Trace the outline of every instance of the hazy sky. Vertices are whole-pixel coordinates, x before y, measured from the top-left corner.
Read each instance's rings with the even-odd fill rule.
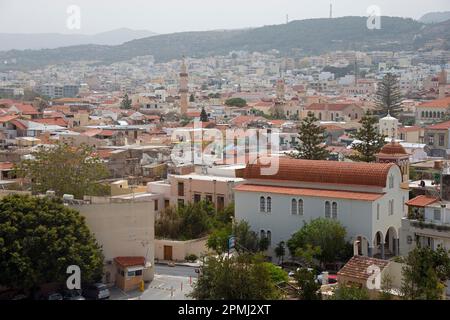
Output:
[[[366,16],[368,6],[375,5],[380,7],[382,15],[418,18],[425,13],[433,11],[450,11],[450,0],[265,0],[106,0],[0,0],[0,32],[25,33],[55,32],[60,33],[81,33],[90,34],[125,27],[136,29],[144,29],[160,33],[201,30],[242,28],[284,23],[288,14],[290,20],[299,19],[325,17],[329,17],[329,4],[333,3],[333,16],[359,15]],[[70,30],[65,26],[69,15],[66,11],[69,5],[78,5],[81,11],[80,29]]]

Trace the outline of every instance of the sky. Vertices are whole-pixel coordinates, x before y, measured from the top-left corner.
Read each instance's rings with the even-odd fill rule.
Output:
[[[427,12],[440,11],[450,11],[450,0],[444,0],[259,0],[120,0],[0,0],[0,33],[75,33],[92,34],[120,28],[127,28],[152,31],[158,33],[223,29],[233,29],[285,23],[287,14],[290,20],[329,17],[330,2],[333,4],[333,16],[368,16],[367,8],[375,4],[379,7],[382,15],[408,17],[417,19]],[[77,11],[66,12],[71,5],[76,5],[79,10],[79,20],[72,20],[78,16]]]

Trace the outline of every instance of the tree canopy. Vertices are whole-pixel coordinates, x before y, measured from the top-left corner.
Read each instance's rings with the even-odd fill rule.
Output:
[[[54,190],[57,196],[61,196],[64,194],[72,194],[79,199],[86,195],[102,195],[106,192],[104,187],[98,181],[108,177],[108,171],[106,167],[96,155],[92,148],[84,144],[76,147],[60,142],[49,147],[42,146],[36,151],[31,154],[32,158],[20,162],[15,169],[17,175],[30,181],[31,187],[33,193],[44,193],[49,190]]]
[[[403,270],[402,292],[405,299],[418,300],[433,300],[442,299],[447,280],[450,279],[450,261],[449,252],[439,246],[437,250],[426,247],[417,247],[408,254],[403,260],[404,264]]]
[[[0,202],[0,270],[0,285],[16,289],[32,289],[42,284],[66,281],[68,276],[66,272],[68,266],[75,265],[80,266],[82,281],[100,281],[103,271],[103,258],[101,250],[85,223],[85,219],[75,210],[68,208],[58,201],[45,197],[39,197],[13,195],[3,198]]]
[[[243,254],[242,255],[230,257],[222,257],[208,256],[200,270],[200,274],[197,282],[195,282],[191,296],[196,299],[203,300],[272,300],[281,298],[281,294],[279,290],[276,286],[276,281],[279,281],[280,274],[275,274],[272,267],[265,263],[261,255]]]
[[[360,141],[359,143],[354,143],[353,149],[357,152],[347,157],[353,161],[362,162],[374,162],[376,159],[376,154],[380,152],[381,148],[385,145],[385,136],[379,133],[377,127],[376,128],[377,118],[373,116],[368,111],[362,118],[360,122],[362,126],[352,137]]]
[[[246,106],[247,105],[247,101],[245,99],[239,98],[230,98],[225,101],[225,105],[229,106],[242,107]]]
[[[351,247],[345,239],[346,235],[346,230],[338,221],[330,219],[318,218],[307,223],[288,240],[287,245],[292,255],[297,256],[302,253],[312,251],[312,257],[323,263],[332,263],[339,259],[347,258],[350,255]]]
[[[208,116],[204,108],[205,107],[202,107],[200,117],[200,121],[203,122],[208,122]]]
[[[131,109],[132,105],[132,101],[129,97],[127,93],[125,93],[125,94],[122,101],[121,102],[120,108],[123,109]]]
[[[388,73],[378,85],[377,91],[375,95],[375,104],[378,110],[381,115],[385,115],[389,114],[392,116],[398,116],[401,110],[401,103],[403,98],[400,90],[398,78],[394,74]]]
[[[325,128],[321,127],[315,123],[319,120],[311,113],[309,113],[308,116],[303,119],[300,124],[300,127],[295,148],[296,152],[293,152],[289,155],[293,158],[311,160],[326,160],[330,155],[325,146],[323,145],[325,141]]]

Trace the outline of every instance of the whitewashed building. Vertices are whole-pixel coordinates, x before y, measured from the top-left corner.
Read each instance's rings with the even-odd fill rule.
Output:
[[[261,175],[261,163],[248,164],[242,174],[246,182],[235,187],[235,213],[237,220],[245,220],[262,236],[269,238],[271,245],[269,252],[273,256],[273,250],[280,241],[285,242],[307,222],[320,217],[339,220],[346,229],[348,238],[354,245],[356,255],[377,256],[384,258],[388,255],[397,255],[399,250],[399,229],[406,211],[404,203],[408,200],[408,190],[402,182],[402,176],[399,166],[393,163],[365,163],[301,160],[279,158],[279,170],[274,176]]]

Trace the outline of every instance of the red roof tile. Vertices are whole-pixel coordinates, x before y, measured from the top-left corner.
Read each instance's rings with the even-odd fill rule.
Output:
[[[450,127],[450,121],[447,121],[443,122],[426,127],[426,129],[439,130],[448,130]]]
[[[412,199],[411,198],[408,202],[404,203],[409,206],[418,207],[424,207],[438,201],[438,198],[434,197],[430,197],[425,195],[420,195],[416,197]]]
[[[119,265],[123,267],[142,266],[146,265],[145,264],[145,258],[140,256],[132,256],[134,257],[129,256],[127,257],[118,257],[114,258],[114,261]]]
[[[313,103],[305,108],[305,110],[321,110],[338,111],[342,111],[346,109],[348,107],[352,105],[351,103]]]
[[[327,190],[315,189],[301,188],[283,187],[262,185],[242,184],[234,188],[235,191],[250,192],[265,193],[282,194],[296,196],[305,196],[314,197],[329,198],[346,199],[353,200],[370,201],[374,201],[382,197],[385,194],[357,192],[347,191]]]
[[[340,269],[337,275],[339,280],[339,276],[343,276],[351,278],[366,280],[372,275],[372,272],[368,272],[368,268],[373,265],[379,267],[381,271],[389,264],[389,260],[383,260],[369,257],[365,256],[354,256]]]
[[[446,97],[448,98],[437,99],[430,101],[425,102],[417,106],[417,108],[425,108],[429,107],[436,108],[446,108],[450,107],[450,97]]]
[[[14,164],[10,162],[0,162],[0,170],[12,170],[14,166]]]
[[[271,167],[264,163],[270,163],[269,159],[263,159],[252,164],[248,164],[244,170],[244,179],[280,180],[319,183],[354,185],[362,185],[369,186],[386,187],[387,176],[389,171],[396,164],[390,163],[367,163],[347,162],[308,160],[300,160],[280,157],[278,165],[279,167],[277,173],[273,175],[262,175],[261,169]]]

